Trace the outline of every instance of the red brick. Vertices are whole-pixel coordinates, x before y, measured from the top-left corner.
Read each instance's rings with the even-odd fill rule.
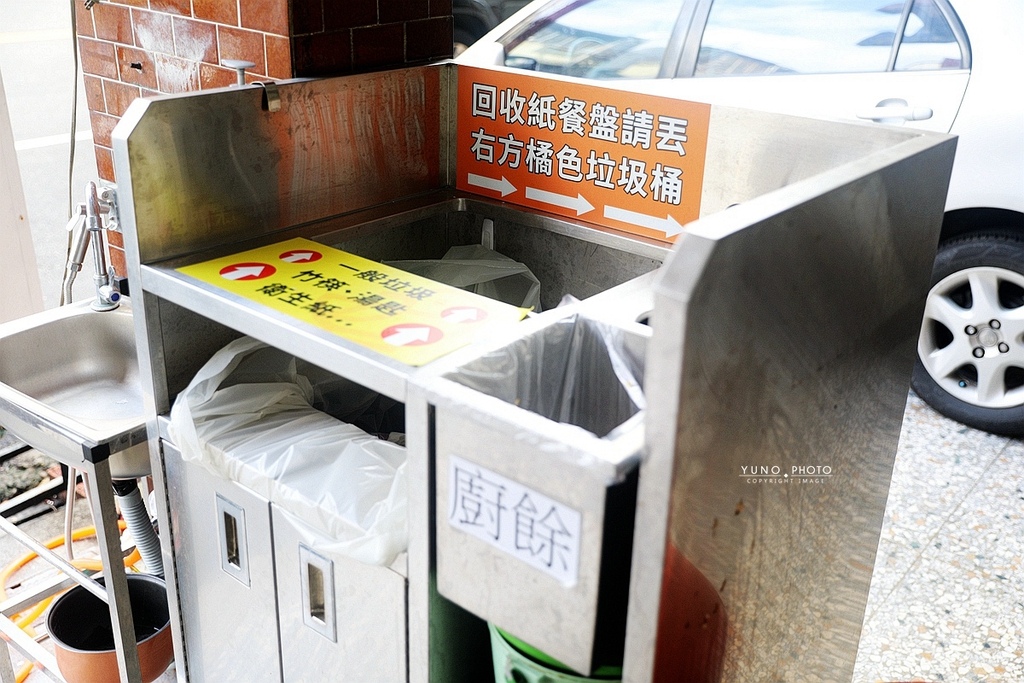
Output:
[[[218,26],[220,53],[220,61],[227,59],[251,61],[257,65],[251,70],[263,74],[266,70],[266,65],[263,41],[263,34],[255,32]]]
[[[159,90],[164,93],[176,93],[200,90],[199,71],[199,64],[194,61],[163,55],[156,55],[156,66],[159,85]]]
[[[215,24],[202,22],[187,18],[173,18],[175,52],[177,56],[195,61],[201,61],[213,64],[218,64],[217,31]]]
[[[291,35],[297,35],[324,32],[324,13],[323,0],[292,0],[291,7]]]
[[[451,57],[453,50],[453,19],[450,15],[419,21],[408,22],[405,26],[406,34],[406,61],[421,61]]]
[[[159,91],[142,88],[141,93],[141,97],[153,97],[162,95]]]
[[[238,26],[237,0],[193,0],[193,16],[198,19],[202,19],[232,26]],[[264,2],[285,4],[286,0],[264,0]]]
[[[242,27],[270,33],[287,34],[289,29],[288,20],[288,2],[281,0],[239,0],[240,18],[240,23]]]
[[[134,43],[130,10],[126,7],[104,3],[97,3],[91,10],[94,18],[96,38],[129,45],[133,45]]]
[[[92,12],[86,9],[82,1],[73,3],[75,13],[76,25],[76,31],[78,36],[95,37],[94,25]]]
[[[172,17],[166,14],[137,10],[133,10],[132,13],[135,29],[136,46],[145,50],[152,52],[174,53],[174,36],[172,28]]]
[[[350,31],[345,30],[333,33],[324,33],[295,37],[291,42],[294,77],[323,76],[335,75],[352,71],[352,47]]]
[[[118,78],[117,60],[114,45],[110,43],[84,38],[79,38],[79,48],[82,67],[84,73],[111,78]]]
[[[265,38],[265,42],[267,61],[267,76],[276,79],[287,79],[292,77],[291,53],[288,38],[267,34]]]
[[[139,8],[145,9],[149,7],[149,0],[117,0],[118,4],[128,5]]]
[[[150,0],[150,9],[163,12],[185,16],[191,16],[191,4],[190,0]]]
[[[96,157],[98,176],[104,180],[114,182],[114,170],[113,166],[112,153],[111,149],[99,146],[94,144],[94,149]]]
[[[364,26],[370,26],[378,23],[378,14],[376,4],[365,0],[352,3],[333,0],[324,0],[324,27],[326,31]]]
[[[452,7],[452,0],[429,0],[429,15],[432,17],[438,17],[451,16],[453,12]]]
[[[353,68],[360,70],[376,67],[401,65],[405,61],[404,38],[404,25],[400,23],[353,29]]]
[[[106,112],[103,90],[103,82],[101,78],[89,75],[83,75],[86,98],[88,107],[91,111]]]
[[[391,0],[378,3],[379,23],[384,24],[395,23],[427,18],[429,14],[429,7],[428,0]]]
[[[236,83],[237,77],[234,70],[203,63],[199,65],[200,71],[200,85],[201,89],[206,89],[228,87]]]
[[[111,132],[116,124],[120,120],[118,117],[98,112],[90,112],[90,122],[94,144],[108,147],[112,147],[111,138]]]
[[[104,90],[106,106],[106,111],[110,114],[117,117],[122,116],[130,104],[141,95],[140,89],[137,85],[126,84],[115,81],[104,81]]]
[[[120,232],[116,232],[108,229],[105,233],[107,242],[109,245],[123,249],[124,247],[123,236]]]
[[[154,64],[153,54],[137,49],[117,46],[117,57],[120,76],[120,80],[126,83],[131,83],[151,89],[157,89],[157,76]]]
[[[126,258],[124,250],[113,246],[108,246],[109,264],[115,271],[117,275],[123,276],[127,276]]]

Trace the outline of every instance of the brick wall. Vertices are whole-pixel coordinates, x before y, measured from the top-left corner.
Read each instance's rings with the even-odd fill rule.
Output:
[[[293,68],[295,76],[318,76],[360,71],[368,71],[389,66],[418,63],[451,57],[453,45],[452,0],[291,0]]]
[[[87,11],[82,0],[75,0],[80,56],[100,178],[114,181],[110,133],[131,102],[137,97],[228,86],[235,82],[235,72],[220,65],[226,58],[255,62],[256,66],[248,72],[249,81],[304,76],[328,76],[432,61],[452,56],[452,0],[102,0]],[[110,233],[111,261],[119,273],[126,273],[120,235]]]

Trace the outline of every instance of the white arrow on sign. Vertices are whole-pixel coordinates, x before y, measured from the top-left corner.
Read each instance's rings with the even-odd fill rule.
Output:
[[[516,192],[517,188],[503,176],[499,180],[485,176],[469,173],[467,179],[469,185],[479,187],[497,192],[503,197]]]
[[[232,270],[228,270],[221,273],[223,278],[231,280],[239,280],[247,278],[251,278],[255,279],[261,277],[264,271],[264,266],[246,266],[242,267],[236,267]]]
[[[455,324],[475,321],[478,319],[480,312],[477,308],[458,308],[452,309],[443,315],[443,319],[447,322]]]
[[[427,342],[431,334],[431,328],[427,327],[404,327],[383,338],[385,342],[393,346],[399,347],[408,345],[417,342]]]
[[[530,187],[527,187],[525,193],[527,199],[533,200],[576,211],[578,217],[596,208],[588,202],[581,193],[574,197],[560,194]]]
[[[662,232],[670,237],[680,234],[683,230],[683,226],[670,215],[663,218],[610,206],[604,206],[604,217],[610,219]]]
[[[314,254],[311,252],[293,252],[281,258],[283,260],[292,263],[298,263],[312,261]]]

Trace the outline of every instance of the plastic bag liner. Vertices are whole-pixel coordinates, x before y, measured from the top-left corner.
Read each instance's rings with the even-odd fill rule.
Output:
[[[448,379],[555,421],[578,426],[600,437],[606,436],[647,406],[642,387],[645,347],[644,338],[618,327],[581,316],[577,314],[557,321],[551,325],[464,365],[444,377]]]
[[[213,474],[238,483],[279,506],[284,511],[324,535],[316,544],[324,553],[333,553],[372,565],[389,565],[408,547],[406,448],[380,439],[311,407],[318,388],[302,371],[304,362],[251,338],[243,337],[227,345],[213,356],[178,397],[171,411],[171,437],[186,461],[194,462]],[[353,384],[350,396],[355,403],[368,401],[369,390]]]
[[[452,246],[440,260],[412,260],[387,262],[387,264],[426,278],[473,292],[480,295],[519,307],[540,311],[540,283],[527,266],[499,253],[480,245]]]

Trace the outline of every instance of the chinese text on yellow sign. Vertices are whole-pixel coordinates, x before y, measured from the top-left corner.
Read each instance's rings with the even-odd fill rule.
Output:
[[[423,365],[472,342],[479,332],[518,322],[525,314],[524,310],[427,279],[308,240],[298,238],[276,244],[181,268],[180,272],[263,305],[412,366]]]

